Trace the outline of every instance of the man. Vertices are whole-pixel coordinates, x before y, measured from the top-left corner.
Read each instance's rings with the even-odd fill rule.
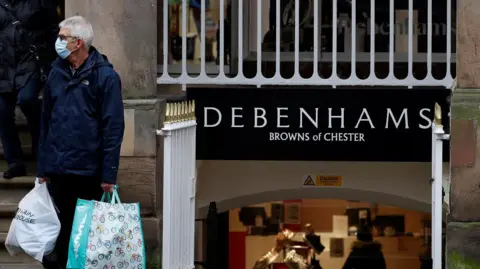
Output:
[[[40,117],[41,105],[38,99],[39,93],[47,77],[51,61],[55,59],[54,43],[58,32],[58,17],[55,4],[56,0],[0,0],[0,136],[3,146],[4,156],[8,164],[8,170],[3,173],[3,178],[8,179],[26,175],[27,173],[24,163],[24,158],[15,121],[15,110],[17,103],[26,117],[32,137],[32,153],[36,157],[40,125]]]
[[[91,46],[94,34],[91,24],[80,16],[74,16],[60,23],[61,28],[55,46],[59,58],[54,62],[45,87],[38,161],[38,175],[40,183],[48,182],[49,191],[58,209],[61,228],[54,253],[44,259],[44,268],[65,268],[68,257],[68,247],[77,199],[100,200],[102,192],[111,192],[116,181],[120,151],[124,129],[124,116],[120,78],[107,58]]]

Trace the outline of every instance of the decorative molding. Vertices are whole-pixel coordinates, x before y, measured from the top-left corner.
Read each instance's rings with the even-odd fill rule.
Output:
[[[195,120],[195,101],[182,101],[184,102],[171,103],[167,103],[166,109],[165,122],[166,124],[169,123],[183,122],[186,121]]]

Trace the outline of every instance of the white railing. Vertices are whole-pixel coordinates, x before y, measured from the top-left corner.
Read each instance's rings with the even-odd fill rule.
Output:
[[[413,5],[421,0],[389,0],[388,19],[379,26],[376,22],[376,7],[384,3],[374,0],[291,0],[293,17],[290,24],[294,35],[292,42],[294,48],[292,52],[285,52],[283,38],[284,21],[281,12],[281,0],[276,0],[274,35],[273,41],[275,48],[270,52],[265,49],[262,41],[268,30],[266,20],[269,16],[270,0],[209,0],[218,2],[219,18],[219,30],[217,63],[207,63],[206,50],[206,30],[200,31],[200,50],[199,65],[187,60],[187,30],[191,17],[190,12],[181,12],[179,37],[181,41],[181,58],[177,64],[172,63],[170,52],[169,22],[173,20],[169,13],[169,0],[163,0],[163,60],[159,66],[158,84],[194,84],[281,85],[350,86],[354,85],[417,86],[440,86],[451,87],[453,83],[452,66],[455,62],[456,54],[452,52],[452,44],[455,40],[455,29],[452,25],[453,0],[444,0],[441,7],[436,1],[436,7],[445,17],[445,23],[434,22],[432,18],[433,10],[432,0],[426,0],[426,9],[417,8]],[[309,10],[313,8],[312,22],[313,33],[305,33],[305,24],[301,26],[299,5],[308,1]],[[206,12],[205,1],[200,1],[201,29],[206,29],[212,21]],[[300,51],[301,36],[313,35],[312,48],[305,52]],[[378,33],[379,30],[388,37],[388,41],[384,37],[383,49],[375,49],[376,39],[381,35],[364,33]],[[369,11],[365,10],[361,18],[357,21],[357,3],[369,3]],[[227,29],[225,25],[225,8],[231,3],[231,27]],[[426,34],[426,49],[419,50],[419,32],[423,29]],[[442,42],[433,37],[439,34],[445,37],[442,52],[434,52],[432,48]],[[283,77],[281,71],[287,63],[293,64],[292,77]],[[340,1],[350,3],[351,7],[339,15],[339,6]],[[416,66],[424,63],[424,75],[420,78],[415,74]],[[274,75],[265,77],[266,62],[271,64]],[[318,69],[330,68],[331,75],[326,76],[320,75]],[[435,75],[434,69],[440,65],[444,65],[442,76]],[[400,77],[394,71],[398,68],[405,68],[406,76]],[[351,70],[350,74],[345,76],[337,72],[341,67]],[[190,10],[186,0],[177,8],[182,11]],[[302,69],[307,65],[314,71],[306,77]],[[395,3],[403,2],[409,7],[402,9],[395,9]],[[420,12],[425,12],[426,23],[419,23]],[[360,20],[367,21],[366,27],[361,30],[358,26]],[[369,68],[369,74],[364,76],[357,75],[358,70],[364,71]],[[362,43],[368,42],[372,44],[367,52]],[[331,47],[325,51],[326,41],[330,39]],[[339,48],[341,36],[345,42],[343,48]],[[323,9],[324,3],[330,4],[329,9]],[[331,33],[326,34],[324,29],[331,29]],[[228,58],[225,52],[227,45],[229,50]],[[227,31],[230,42],[226,42]],[[324,14],[331,16],[326,20]],[[382,71],[386,75],[378,75]],[[383,63],[382,67],[375,66]]]
[[[163,205],[163,239],[162,268],[194,268],[195,209],[196,177],[196,159],[195,154],[196,124],[194,106],[194,102],[182,102],[167,104],[165,125],[163,129],[157,133],[164,136],[164,152]]]

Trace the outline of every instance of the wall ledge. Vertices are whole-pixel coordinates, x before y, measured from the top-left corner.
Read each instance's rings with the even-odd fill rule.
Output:
[[[154,99],[129,99],[123,100],[124,108],[125,109],[146,110],[156,110],[160,109],[160,104],[165,101],[163,100],[165,99],[152,98]]]

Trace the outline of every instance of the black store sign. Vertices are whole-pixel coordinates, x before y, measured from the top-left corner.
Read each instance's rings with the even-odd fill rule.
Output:
[[[444,122],[448,122],[448,111],[447,99],[450,92],[444,88],[432,89],[341,89],[333,90],[311,89],[201,88],[188,89],[187,97],[196,101],[197,133],[197,159],[202,160],[308,160],[331,161],[372,161],[395,162],[431,162],[431,123],[435,101],[442,105]],[[445,148],[445,159],[448,158],[448,144]]]

